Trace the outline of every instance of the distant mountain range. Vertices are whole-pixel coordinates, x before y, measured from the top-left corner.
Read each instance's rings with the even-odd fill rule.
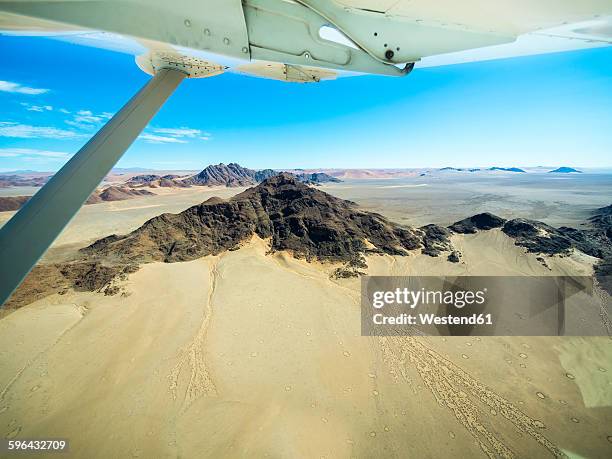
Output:
[[[499,171],[510,172],[525,173],[526,171],[522,169],[515,167],[506,168],[500,167],[492,167],[487,170],[492,171]]]
[[[550,173],[582,173],[582,171],[569,167],[560,167],[554,170],[548,172]]]
[[[467,172],[490,171],[510,172],[519,173],[527,173],[527,171],[523,169],[516,167],[502,167],[494,166],[486,169],[474,168],[466,168],[444,167],[437,170],[440,171],[448,171]],[[550,173],[582,173],[582,171],[569,167],[560,167],[546,172]],[[531,171],[534,172],[538,172],[540,173],[545,171],[537,170],[539,171]]]
[[[482,170],[479,168],[459,168],[449,167],[445,167],[438,170],[441,171],[449,171],[468,172],[476,172]]]
[[[271,169],[255,170],[243,167],[236,163],[225,164],[221,163],[216,165],[210,165],[199,173],[190,177],[184,178],[176,178],[170,179],[178,186],[219,186],[236,187],[253,186],[269,178],[279,174],[279,172]],[[300,173],[294,175],[299,182],[315,185],[330,182],[340,182],[342,181],[325,173]]]
[[[27,186],[38,187],[43,185],[49,180],[50,176],[40,177],[31,177],[15,174],[10,175],[0,175],[0,188],[6,188],[16,186]]]
[[[147,187],[156,188],[172,187],[183,188],[194,186],[211,186],[244,187],[256,185],[273,176],[278,175],[281,171],[269,169],[256,170],[243,167],[236,163],[210,165],[195,175],[185,175],[188,171],[178,171],[184,175],[161,173],[157,175],[150,170],[137,168],[121,169],[113,169],[112,173],[106,178],[107,182],[115,184],[120,180],[127,180],[122,186],[133,188]],[[505,167],[493,166],[486,168],[472,168],[444,167],[437,169],[336,169],[311,170],[297,169],[285,171],[291,173],[301,182],[313,185],[335,182],[343,182],[340,178],[345,179],[386,179],[430,176],[438,172],[484,173],[489,172],[534,173],[577,174],[583,172],[575,168],[563,166],[550,171],[543,167],[522,169],[517,167]],[[42,187],[51,177],[53,173],[26,170],[0,174],[0,188],[17,187]],[[139,175],[132,175],[135,171],[146,172]],[[116,176],[118,172],[123,172],[117,175],[128,175],[124,178]]]
[[[445,167],[438,170],[441,171],[446,171],[469,172],[477,172],[485,170],[490,171],[514,172],[521,173],[525,173],[526,171],[522,169],[515,167],[506,168],[494,166],[487,169],[475,168],[465,168]]]

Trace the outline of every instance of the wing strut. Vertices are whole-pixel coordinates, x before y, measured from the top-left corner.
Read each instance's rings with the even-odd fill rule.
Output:
[[[0,305],[6,301],[104,178],[149,122],[187,74],[176,69],[161,69],[155,75],[126,105],[53,176],[50,181],[39,190],[0,230]]]

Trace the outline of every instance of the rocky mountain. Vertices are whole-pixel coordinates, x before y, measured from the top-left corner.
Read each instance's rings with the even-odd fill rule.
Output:
[[[17,210],[23,206],[30,198],[30,196],[5,196],[0,198],[0,212]]]
[[[102,202],[127,200],[137,197],[154,195],[156,194],[146,190],[133,189],[123,186],[111,186],[104,189],[95,191],[88,199],[85,204],[94,204]]]
[[[296,178],[300,181],[304,183],[317,185],[330,182],[337,183],[341,182],[341,180],[325,173],[320,172],[318,173],[306,173],[296,174]]]
[[[261,182],[267,179],[276,175],[280,172],[270,169],[265,169],[263,170],[254,171],[254,178],[257,183]]]
[[[487,170],[492,171],[496,171],[511,172],[522,173],[526,173],[526,171],[522,169],[515,167],[506,168],[500,167],[492,167]]]
[[[366,253],[383,253],[401,255],[424,246],[424,241],[429,237],[424,230],[396,225],[378,214],[362,211],[352,202],[340,199],[306,185],[290,174],[283,173],[272,177],[226,201],[215,198],[176,214],[163,214],[148,221],[140,228],[125,236],[113,235],[98,241],[82,251],[88,255],[96,257],[111,256],[138,262],[159,261],[170,262],[191,260],[207,255],[234,249],[254,235],[271,239],[271,251],[288,250],[298,257],[328,261],[348,262]]]
[[[133,177],[126,182],[127,186],[134,188],[147,186],[152,188],[156,188],[160,187],[169,188],[177,187],[182,188],[190,187],[190,185],[182,180],[182,176],[170,174],[162,176],[151,174],[146,174]]]
[[[569,167],[560,167],[556,169],[548,172],[550,173],[582,173],[582,171]]]
[[[475,233],[479,230],[490,230],[490,229],[502,227],[506,221],[505,220],[490,213],[481,213],[457,222],[456,222],[448,228],[456,233],[465,234],[471,234]]]
[[[181,181],[189,185],[210,186],[223,186],[234,187],[255,185],[267,179],[279,174],[279,171],[275,171],[271,169],[256,170],[245,168],[235,163],[231,163],[227,165],[221,163],[217,165],[210,165],[198,174]],[[329,182],[341,182],[341,180],[324,173],[300,173],[295,175],[298,180],[304,183],[313,184],[319,184]]]
[[[235,163],[231,163],[227,165],[221,163],[217,165],[210,165],[199,173],[189,178],[183,179],[183,182],[190,185],[211,186],[226,186],[230,187],[249,186],[256,184],[255,175],[255,171],[243,167]]]

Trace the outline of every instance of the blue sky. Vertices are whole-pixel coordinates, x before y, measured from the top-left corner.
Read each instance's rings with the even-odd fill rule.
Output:
[[[612,47],[600,49],[417,70],[405,78],[363,76],[313,84],[292,84],[229,74],[206,79],[185,81],[119,162],[118,167],[144,167],[158,169],[199,169],[210,163],[233,161],[252,168],[382,168],[461,166],[547,166],[612,167]],[[0,170],[57,170],[86,140],[150,78],[136,67],[133,56],[40,38],[0,37]]]

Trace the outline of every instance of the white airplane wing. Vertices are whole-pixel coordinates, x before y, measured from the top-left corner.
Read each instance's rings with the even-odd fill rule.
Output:
[[[350,75],[369,73],[397,76],[405,75],[414,67],[426,67],[607,46],[612,43],[612,0],[466,0],[459,2],[448,0],[189,0],[150,0],[143,2],[136,0],[0,0],[0,33],[16,35],[41,35],[76,43],[130,53],[136,56],[142,69],[151,72],[158,53],[199,58],[231,71],[287,81],[310,82]]]

